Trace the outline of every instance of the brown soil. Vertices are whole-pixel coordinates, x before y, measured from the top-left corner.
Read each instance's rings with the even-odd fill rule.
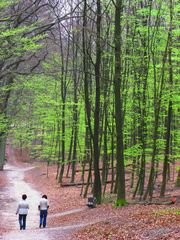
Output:
[[[167,240],[175,240],[180,239],[180,203],[179,199],[180,193],[180,189],[175,188],[172,184],[168,185],[169,190],[167,193],[166,198],[162,199],[154,199],[158,201],[170,201],[172,196],[177,196],[178,201],[173,205],[143,205],[135,204],[120,208],[114,208],[112,203],[100,205],[93,209],[88,209],[86,206],[86,199],[83,199],[80,195],[80,187],[61,187],[55,179],[56,175],[56,166],[52,165],[48,167],[48,178],[47,175],[47,168],[46,164],[41,162],[27,163],[22,163],[20,159],[17,160],[19,166],[25,165],[34,166],[34,169],[26,172],[25,181],[32,185],[32,186],[43,194],[47,194],[50,202],[50,206],[48,220],[48,226],[53,228],[63,226],[81,224],[87,225],[87,226],[77,231],[75,229],[73,234],[70,234],[68,239],[73,239],[86,240],[90,239],[103,240],[146,240],[158,240],[162,239]],[[0,175],[0,179],[3,178],[2,184],[5,183],[5,179],[3,175]],[[64,182],[69,182],[69,179],[65,179]],[[76,176],[79,182],[80,176]],[[15,157],[18,158],[18,153]]]
[[[6,173],[2,171],[0,171],[0,198],[1,208],[3,207],[2,203],[4,200],[2,196],[1,197],[1,192],[4,190],[8,183],[7,184],[7,180]],[[5,232],[6,230],[6,226],[5,228],[4,223],[3,225],[1,220],[0,223],[0,235],[1,237],[1,233]]]
[[[91,223],[95,222],[95,223],[80,230],[74,234],[72,239],[83,239],[81,240],[94,239],[102,240],[109,239],[123,239],[127,240],[144,239],[180,239],[180,202],[178,197],[178,202],[174,205],[130,205],[119,209],[113,208],[113,204],[104,204],[94,209],[89,210],[86,206],[86,201],[80,195],[80,188],[74,187],[62,187],[55,181],[56,171],[56,166],[49,166],[49,177],[46,176],[47,169],[46,168],[46,164],[42,163],[36,164],[36,168],[28,172],[25,179],[32,184],[40,191],[48,195],[51,203],[50,214],[56,214],[74,209],[82,209],[82,211],[76,212],[63,216],[59,216],[53,217],[48,220],[50,225],[55,227],[60,226],[64,226],[69,224],[86,223]],[[173,195],[180,196],[180,190],[175,188],[170,191],[164,199],[154,199],[154,201],[161,201],[170,202]],[[63,181],[68,181],[68,178]]]

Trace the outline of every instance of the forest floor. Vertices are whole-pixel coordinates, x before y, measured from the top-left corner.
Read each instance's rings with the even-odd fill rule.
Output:
[[[156,205],[130,204],[124,207],[118,208],[114,208],[110,198],[103,204],[92,209],[86,207],[87,199],[84,199],[80,196],[81,186],[65,187],[60,186],[55,180],[56,174],[56,166],[50,165],[48,169],[48,178],[47,175],[47,168],[45,163],[39,162],[30,163],[22,161],[18,153],[9,148],[7,155],[9,159],[4,171],[0,173],[0,200],[1,204],[0,213],[0,239],[7,240],[53,240],[62,239],[71,240],[75,239],[84,240],[92,239],[99,240],[160,240],[176,240],[180,239],[180,190],[172,186],[167,193],[164,199],[155,199],[152,201],[170,202],[173,196],[177,196],[177,202],[172,205]],[[30,206],[30,210],[27,219],[27,231],[19,231],[17,217],[15,214],[17,203],[20,199],[22,193],[27,193]],[[48,217],[48,225],[46,229],[38,229],[38,213],[37,206],[41,194],[47,194],[50,203],[50,207]],[[68,178],[63,181],[69,181]]]

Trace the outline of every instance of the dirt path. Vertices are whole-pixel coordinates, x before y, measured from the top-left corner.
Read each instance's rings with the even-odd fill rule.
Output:
[[[11,229],[15,229],[19,228],[18,224],[17,217],[15,213],[17,206],[18,201],[20,201],[21,197],[22,194],[26,193],[28,196],[28,202],[30,207],[28,216],[27,221],[27,228],[36,228],[38,225],[38,213],[37,208],[40,197],[40,193],[35,190],[23,180],[24,178],[24,173],[32,168],[18,168],[15,166],[8,164],[5,167],[4,171],[6,171],[6,172],[8,183],[7,187],[4,190],[2,196],[3,194],[3,199],[5,203],[3,209],[1,209],[1,213],[4,217],[4,218],[8,220]],[[8,200],[6,203],[6,199]]]
[[[28,240],[55,240],[59,239],[64,240],[72,240],[71,233],[83,227],[91,224],[97,222],[92,220],[91,222],[76,221],[72,223],[66,222],[63,225],[59,224],[59,226],[48,226],[47,222],[47,228],[43,229],[39,229],[39,217],[38,204],[42,193],[35,189],[34,188],[34,181],[32,185],[23,179],[28,172],[35,167],[30,167],[26,163],[18,162],[15,155],[14,149],[9,144],[7,148],[7,153],[8,163],[5,165],[3,173],[6,177],[6,184],[4,188],[0,192],[0,201],[1,205],[0,210],[0,240],[19,240],[23,239]],[[18,216],[15,214],[17,207],[18,202],[21,200],[21,196],[25,193],[28,197],[27,199],[30,207],[27,218],[27,229],[22,231],[19,230]],[[82,212],[86,209],[84,208],[78,208],[74,209],[69,209],[65,211],[56,212],[48,215],[49,222],[54,217],[59,217],[77,213]],[[1,234],[1,228],[4,231]]]
[[[88,224],[78,224],[70,226],[52,228],[40,229],[38,228],[39,218],[37,207],[41,194],[30,186],[27,182],[24,181],[24,176],[25,172],[31,169],[31,167],[19,168],[11,164],[7,164],[4,170],[6,173],[8,182],[6,187],[1,194],[0,198],[1,200],[1,205],[0,214],[1,224],[7,228],[7,232],[0,236],[0,239],[7,240],[19,240],[23,239],[30,240],[52,240],[61,239],[61,240],[65,239],[67,240],[72,238],[69,235],[69,233],[84,226]],[[17,219],[18,218],[15,214],[16,208],[17,208],[17,204],[21,197],[25,192],[28,196],[28,200],[30,208],[27,218],[27,229],[24,231],[20,231]],[[63,212],[58,214],[60,216],[66,215],[72,213],[72,211]],[[75,212],[81,211],[81,209],[76,209]],[[49,216],[50,218],[53,216]]]
[[[73,239],[70,234],[70,233],[75,231],[76,230],[80,229],[80,228],[85,226],[84,224],[80,224],[78,225],[70,226],[53,228],[39,229],[28,229],[24,231],[11,231],[7,233],[0,236],[0,239],[5,240],[55,240],[59,239],[64,240],[71,240]]]
[[[85,206],[85,202],[80,200],[79,193],[76,188],[71,189],[61,188],[55,184],[54,175],[57,171],[52,168],[48,179],[44,174],[46,168],[42,165],[35,168],[30,165],[16,159],[12,148],[8,148],[8,162],[2,175],[0,176],[6,176],[7,183],[4,188],[0,192],[0,240],[78,240],[96,239],[97,240],[107,240],[111,239],[116,240],[152,240],[169,239],[173,240],[180,239],[179,217],[178,213],[179,205],[178,201],[174,206],[164,205],[130,205],[123,208],[115,209],[109,204],[98,206],[93,209],[89,209]],[[38,228],[39,217],[37,208],[39,200],[41,194],[40,190],[47,192],[47,195],[50,196],[50,212],[48,216],[48,223],[47,228],[43,229]],[[27,219],[27,229],[20,232],[16,214],[15,213],[18,201],[25,192],[28,196],[28,200],[30,207],[29,213]],[[174,189],[172,195],[180,196],[178,189]],[[36,182],[32,181],[36,178]],[[1,184],[2,188],[5,185]]]

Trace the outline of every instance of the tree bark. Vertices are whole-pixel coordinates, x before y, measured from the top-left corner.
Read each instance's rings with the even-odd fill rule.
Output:
[[[95,74],[96,90],[95,99],[95,103],[94,122],[94,137],[93,141],[94,147],[94,183],[93,190],[94,196],[96,199],[97,204],[101,204],[101,192],[102,194],[99,166],[99,157],[100,153],[99,140],[99,136],[100,116],[100,76],[101,56],[101,38],[100,40],[101,34],[101,1],[97,0],[97,14],[96,27],[97,31],[96,48],[96,55]]]
[[[121,33],[122,29],[121,26],[123,7],[122,0],[116,0],[115,9],[115,72],[114,81],[115,103],[115,111],[116,133],[116,144],[117,166],[117,203],[122,206],[125,202],[125,175],[124,156],[123,135],[123,112],[122,95],[121,91],[122,85],[122,62],[121,64],[122,58],[121,60],[122,54],[122,44]]]
[[[173,17],[172,8],[172,0],[170,0],[170,18],[169,37],[169,50],[168,54],[169,66],[169,85],[170,93],[168,107],[168,113],[165,126],[166,128],[166,141],[165,152],[163,168],[163,178],[161,188],[160,197],[163,197],[165,193],[167,178],[168,169],[169,161],[170,150],[171,136],[171,130],[172,112],[173,110],[172,105],[173,107],[172,98],[173,79],[172,56],[172,21]]]
[[[5,154],[6,142],[6,138],[5,134],[4,134],[0,136],[0,170],[3,170],[5,159]]]

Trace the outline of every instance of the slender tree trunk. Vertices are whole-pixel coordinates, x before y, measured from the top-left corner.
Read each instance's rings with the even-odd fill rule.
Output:
[[[107,148],[108,150],[107,141],[107,109],[105,112],[105,117],[104,115],[105,119],[104,132],[104,149],[103,160],[102,175],[102,179],[103,185],[106,181],[106,177],[108,169],[108,159]]]
[[[83,57],[83,63],[84,83],[84,90],[85,106],[85,110],[86,114],[85,121],[87,128],[86,126],[85,145],[85,161],[88,160],[89,162],[89,169],[87,183],[83,196],[86,197],[87,195],[88,190],[91,177],[92,173],[92,145],[91,141],[93,140],[93,135],[91,123],[91,106],[89,96],[90,89],[89,88],[89,81],[88,76],[89,78],[88,69],[89,69],[88,64],[88,60],[87,62],[89,55],[88,57],[87,42],[87,2],[88,1],[84,0],[83,15],[83,26],[82,37]],[[90,151],[88,150],[91,149]]]
[[[116,131],[116,135],[117,141],[116,145],[117,163],[117,204],[121,205],[125,204],[126,199],[125,198],[125,171],[124,159],[123,132],[123,110],[122,95],[121,91],[122,85],[122,65],[121,61],[122,53],[121,47],[122,49],[121,28],[121,22],[122,18],[123,6],[122,0],[116,0],[115,9],[115,73],[114,80],[115,102],[115,111]]]
[[[5,154],[6,142],[6,138],[5,134],[2,134],[0,137],[0,170],[3,170],[3,168],[5,160]]]
[[[76,170],[77,152],[78,131],[78,78],[80,77],[77,72],[78,66],[78,51],[77,44],[74,43],[78,43],[80,39],[79,40],[79,35],[73,31],[72,41],[72,45],[73,63],[73,94],[74,99],[73,114],[73,127],[74,137],[73,148],[73,152],[72,161],[73,159],[72,166],[72,175],[71,182],[75,182],[74,181]],[[73,30],[74,28],[74,22],[73,17],[71,21],[72,29]],[[79,26],[79,20],[77,20],[76,23],[77,26]],[[71,5],[73,6],[73,1],[71,1]],[[73,10],[72,8],[71,11]]]
[[[4,124],[3,128],[0,129],[0,170],[3,170],[3,168],[5,161],[5,151],[6,147],[7,131],[8,127],[7,118],[7,113],[8,101],[10,97],[11,92],[11,88],[10,87],[14,80],[13,75],[11,76],[12,75],[8,76],[7,75],[5,83],[1,80],[4,80],[0,78],[0,112],[1,122],[3,119]],[[4,92],[3,87],[8,87],[7,90],[5,90]],[[1,69],[1,64],[0,66],[0,71]],[[0,72],[1,74],[1,70]],[[1,125],[0,127],[2,127]]]
[[[101,38],[100,40],[101,34],[100,32],[101,28],[101,1],[97,0],[97,15],[96,26],[97,30],[96,49],[96,55],[95,74],[96,90],[95,99],[95,103],[94,122],[94,137],[93,141],[94,147],[94,183],[93,190],[94,196],[96,199],[97,204],[101,204],[101,191],[102,193],[101,187],[101,183],[99,167],[99,159],[100,153],[99,140],[99,136],[100,116],[100,75],[101,55]]]
[[[61,127],[62,129],[62,134],[61,138],[62,138],[61,142],[62,148],[62,156],[61,167],[58,178],[58,182],[61,183],[62,183],[63,176],[64,172],[65,163],[66,153],[65,155],[66,149],[65,139],[66,135],[66,118],[65,120],[66,112],[66,102],[67,84],[66,80],[67,76],[67,72],[68,66],[69,57],[70,39],[69,41],[70,36],[68,36],[66,59],[65,56],[63,42],[62,37],[62,33],[60,23],[58,23],[58,27],[60,44],[61,62],[61,75],[62,73],[61,80],[61,89],[62,107],[61,115],[62,117]]]
[[[85,104],[85,108],[87,123],[89,130],[90,138],[93,139],[93,135],[91,123],[91,106],[89,98],[89,87],[88,76],[88,72],[89,66],[88,68],[88,63],[87,58],[88,60],[87,44],[86,39],[87,41],[86,27],[87,29],[87,2],[88,1],[84,0],[83,17],[83,27],[82,36],[83,54],[83,62],[84,80],[84,86]]]
[[[61,162],[61,148],[60,133],[60,122],[58,118],[57,120],[57,130],[56,143],[55,150],[57,150],[57,169],[56,180],[58,180],[59,171]],[[57,115],[58,117],[58,114]]]
[[[72,126],[72,128],[71,137],[69,149],[68,158],[68,166],[66,175],[67,179],[69,176],[69,172],[71,164],[72,154],[73,140],[74,130]]]
[[[102,134],[104,138],[103,137],[104,142],[103,147],[103,158],[102,177],[102,183],[104,184],[106,181],[106,177],[108,170],[108,119],[109,113],[108,115],[108,110],[110,99],[109,94],[112,81],[110,81],[110,70],[111,72],[110,63],[110,59],[107,55],[107,57],[105,57],[103,63],[103,67],[102,72],[104,73],[102,77],[103,94],[104,98],[103,109],[104,110],[103,112],[104,126],[102,126],[103,130],[103,134]],[[109,26],[108,28],[107,39],[109,36]],[[107,53],[109,51],[109,47],[107,45],[107,51],[106,49]]]
[[[93,162],[92,157],[93,157],[92,150],[92,145],[90,142],[91,154],[91,155],[89,159],[89,169],[88,173],[87,184],[84,191],[83,197],[85,198],[87,196],[88,190],[90,183],[91,180],[92,182],[92,166]]]
[[[62,146],[62,154],[61,167],[58,178],[58,183],[62,183],[62,181],[64,170],[65,154],[65,103],[63,100],[62,113],[62,142],[61,140],[62,144],[61,142]]]
[[[78,130],[77,126],[78,122],[78,118],[77,105],[76,105],[73,107],[75,108],[74,111],[74,139],[73,150],[72,161],[73,159],[72,166],[72,175],[71,182],[74,182],[75,174],[76,170],[75,172],[75,168],[77,159],[77,138]],[[77,100],[76,103],[77,104]]]
[[[165,66],[167,58],[167,53],[169,42],[169,33],[168,36],[165,51],[163,57],[162,69],[161,76],[160,88],[159,95],[156,100],[155,102],[154,111],[154,123],[153,142],[153,146],[151,164],[151,168],[148,183],[146,191],[143,198],[145,200],[149,194],[150,201],[151,199],[152,201],[154,187],[155,173],[155,167],[157,151],[157,141],[158,137],[159,119],[160,111],[161,107],[162,95],[164,87],[164,82]]]
[[[114,191],[114,180],[115,178],[114,173],[115,175],[114,168],[114,116],[113,118],[114,112],[112,115],[112,121],[111,132],[112,130],[111,135],[111,166],[112,170],[111,177],[111,193],[115,192]]]
[[[168,113],[165,126],[166,128],[166,139],[165,154],[163,168],[163,178],[161,187],[161,191],[160,196],[163,197],[165,193],[166,186],[169,161],[170,148],[171,138],[171,129],[172,111],[173,110],[172,107],[173,103],[172,102],[172,95],[173,79],[173,75],[172,60],[172,56],[171,58],[172,52],[172,20],[173,16],[172,9],[172,0],[170,0],[170,18],[169,37],[169,51],[168,55],[169,65],[169,81],[170,97],[168,107]]]

